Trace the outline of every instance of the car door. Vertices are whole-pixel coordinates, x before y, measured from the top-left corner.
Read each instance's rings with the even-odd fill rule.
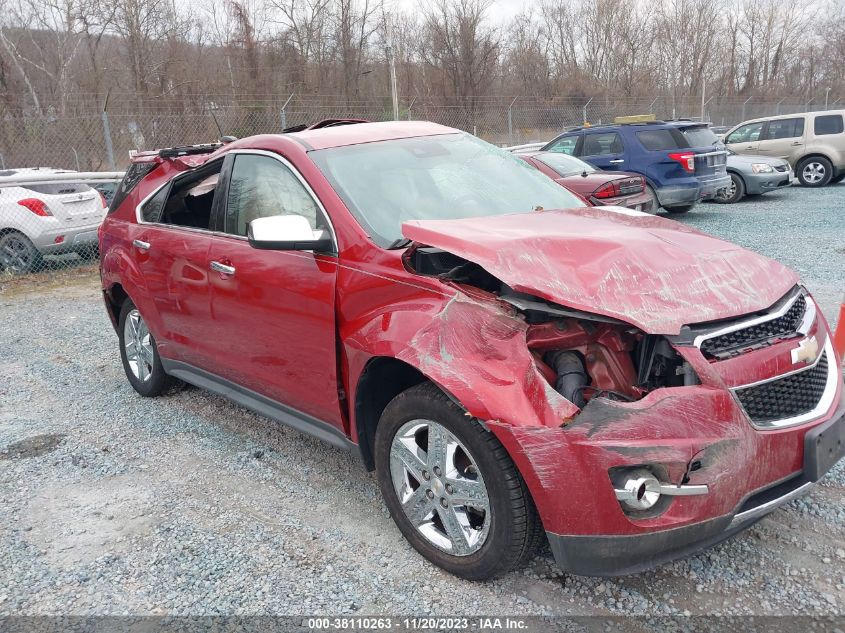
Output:
[[[211,208],[216,189],[207,182],[219,173],[221,161],[166,184],[140,206],[138,224],[129,224],[129,246],[143,279],[144,297],[133,297],[155,337],[162,357],[201,366],[213,361],[213,350],[208,337],[207,327],[210,316],[210,294],[207,258],[211,242]]]
[[[789,159],[792,155],[802,155],[804,146],[805,122],[804,116],[784,119],[775,119],[768,122],[758,143],[757,153],[763,155],[785,159]]]
[[[313,228],[331,230],[327,215],[311,189],[291,164],[277,154],[259,151],[240,151],[231,153],[224,170],[224,179],[228,181],[225,203],[218,207],[217,231],[211,240],[207,263],[212,295],[210,333],[217,348],[217,362],[211,371],[224,379],[251,390],[287,407],[342,428],[338,389],[335,312],[336,255],[303,251],[258,250],[250,246],[246,236],[249,222],[260,217],[293,214],[306,216]]]
[[[738,154],[752,154],[757,153],[760,139],[762,136],[765,123],[761,121],[740,126],[726,136],[724,142],[727,147]]]
[[[578,157],[600,169],[607,170],[621,171],[625,169],[625,159],[624,146],[620,133],[613,131],[608,132],[585,132]]]

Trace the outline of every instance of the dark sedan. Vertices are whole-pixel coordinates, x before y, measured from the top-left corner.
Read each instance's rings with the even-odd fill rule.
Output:
[[[519,152],[518,156],[563,186],[585,199],[589,204],[597,206],[619,206],[650,213],[655,211],[653,197],[646,189],[644,179],[640,175],[626,172],[602,171],[575,157],[563,153],[545,152]]]

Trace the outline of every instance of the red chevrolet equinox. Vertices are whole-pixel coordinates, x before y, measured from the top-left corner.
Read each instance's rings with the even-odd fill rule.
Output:
[[[465,579],[485,579],[519,566],[546,538],[561,570],[586,575],[625,575],[701,550],[742,530],[782,504],[807,492],[845,452],[845,407],[841,367],[819,308],[792,271],[778,263],[670,220],[619,207],[583,207],[583,202],[519,158],[458,130],[423,122],[360,123],[138,154],[133,158],[100,232],[103,289],[128,381],[141,396],[156,396],[177,379],[226,396],[245,407],[359,455],[365,467],[375,471],[385,502],[402,535],[428,560]]]

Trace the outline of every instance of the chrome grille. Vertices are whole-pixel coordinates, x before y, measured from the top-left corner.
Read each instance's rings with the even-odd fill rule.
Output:
[[[735,395],[751,420],[756,423],[763,424],[796,417],[813,411],[819,404],[824,394],[828,379],[828,365],[827,352],[825,352],[814,366],[807,369],[762,383],[733,390]]]
[[[734,355],[748,348],[766,344],[774,340],[788,338],[797,335],[807,309],[806,297],[799,295],[787,312],[781,316],[749,327],[736,330],[704,340],[701,345],[701,352],[709,359],[723,359]]]

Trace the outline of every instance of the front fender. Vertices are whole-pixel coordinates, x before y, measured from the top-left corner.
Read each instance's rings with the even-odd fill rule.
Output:
[[[487,421],[492,420],[516,426],[561,426],[580,410],[554,390],[539,372],[526,344],[526,324],[511,307],[491,299],[474,299],[459,292],[450,297],[439,296],[417,297],[412,301],[394,304],[362,321],[344,324],[341,331],[352,376],[359,376],[367,360],[375,356],[394,357],[410,365],[442,388],[461,404],[471,416]]]

